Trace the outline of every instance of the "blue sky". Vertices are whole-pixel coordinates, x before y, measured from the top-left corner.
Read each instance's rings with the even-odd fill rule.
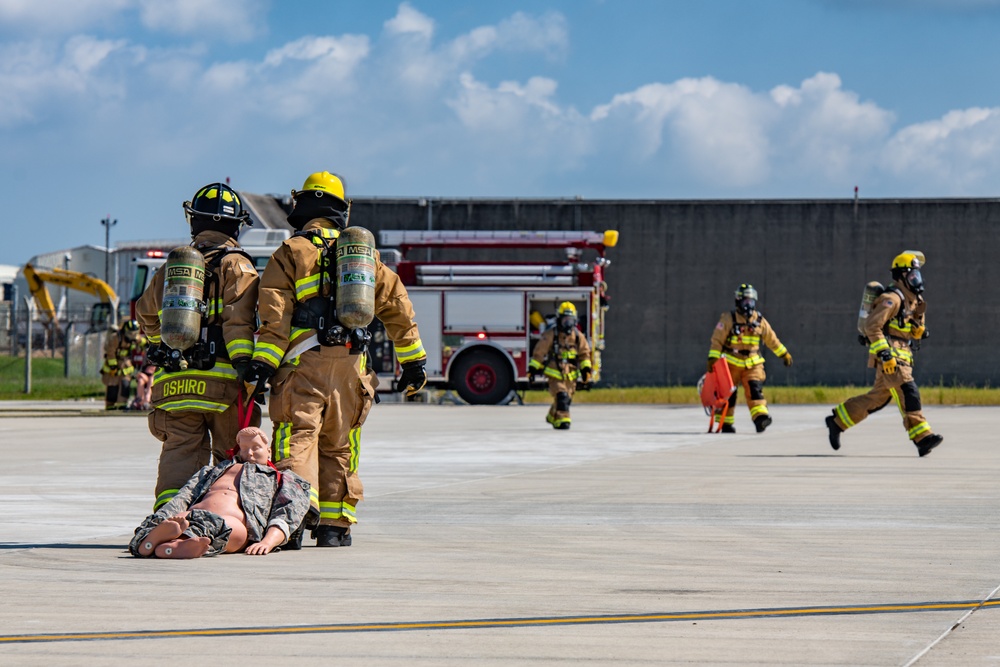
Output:
[[[1000,0],[496,0],[492,2],[332,0],[311,2],[252,0],[0,0],[0,187],[4,209],[0,264],[20,264],[36,253],[104,241],[101,217],[117,218],[112,240],[186,236],[181,203],[206,183],[230,177],[235,188],[261,193],[288,193],[312,171],[340,172],[354,196],[661,198],[850,198],[856,184],[862,197],[997,196],[1000,179]]]

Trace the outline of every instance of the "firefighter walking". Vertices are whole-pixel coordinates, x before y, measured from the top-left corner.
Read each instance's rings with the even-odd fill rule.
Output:
[[[101,369],[102,382],[105,386],[105,410],[118,410],[120,400],[123,407],[127,406],[130,392],[130,384],[136,372],[132,359],[138,349],[143,343],[139,325],[135,320],[127,320],[119,328],[111,327],[105,336],[104,359]]]
[[[835,450],[839,450],[841,433],[863,421],[867,416],[894,401],[899,408],[908,437],[914,444],[920,457],[925,456],[943,441],[943,436],[934,433],[923,415],[919,391],[912,374],[914,343],[926,337],[925,318],[926,303],[923,297],[924,285],[920,269],[925,260],[923,254],[916,251],[907,251],[893,258],[891,269],[893,283],[875,299],[870,314],[865,318],[862,342],[869,344],[868,367],[876,367],[876,377],[872,389],[865,394],[853,397],[835,407],[832,415],[826,418],[830,445]]]
[[[148,418],[149,430],[162,444],[155,490],[154,511],[170,501],[191,477],[214,458],[215,463],[226,459],[226,451],[232,448],[241,425],[240,380],[253,352],[259,277],[250,257],[242,251],[237,240],[242,226],[252,224],[235,191],[220,182],[203,187],[183,206],[190,226],[193,247],[173,250],[166,265],[155,274],[136,305],[136,314],[150,342],[147,363],[159,367],[153,376],[152,410]],[[174,275],[184,273],[203,280],[203,304],[197,304],[191,296],[179,295],[175,303],[190,304],[190,340],[195,342],[186,349],[173,349],[164,342],[176,327],[167,314],[175,312],[164,303],[165,275],[172,271],[173,256],[192,257],[205,268],[177,265]],[[259,426],[261,421],[259,406],[253,404],[249,426]]]
[[[535,346],[529,365],[529,381],[533,381],[535,376],[540,373],[546,377],[550,394],[553,398],[553,403],[546,417],[546,421],[559,431],[569,429],[571,425],[570,408],[578,380],[587,384],[592,374],[591,350],[585,335],[577,327],[577,310],[572,302],[566,301],[558,306],[556,325],[545,331]]]
[[[793,358],[762,314],[756,310],[758,294],[752,285],[744,283],[735,292],[735,309],[722,314],[713,332],[707,363],[707,372],[711,373],[715,362],[724,354],[735,386],[742,386],[751,417],[758,433],[764,431],[773,421],[769,414],[763,392],[766,376],[761,348],[761,342],[765,345],[789,367]],[[735,433],[735,405],[738,392],[733,392],[729,400],[729,408],[721,428],[723,433]],[[714,420],[717,424],[720,416],[717,412]]]
[[[284,548],[301,548],[304,527],[310,527],[319,547],[351,546],[350,528],[357,522],[356,506],[363,498],[363,488],[358,472],[362,427],[376,397],[377,378],[367,359],[368,331],[342,320],[358,303],[338,303],[339,286],[350,280],[373,286],[373,314],[383,323],[403,369],[398,388],[412,396],[426,384],[425,355],[407,292],[397,275],[382,264],[375,249],[359,242],[345,251],[359,254],[361,261],[340,265],[338,238],[362,229],[348,227],[350,206],[341,177],[326,171],[309,175],[300,191],[293,191],[294,207],[287,221],[298,231],[275,251],[261,277],[259,307],[261,329],[246,378],[248,382],[270,381],[269,414],[274,427],[273,460],[278,470],[291,470],[310,482],[310,512]]]

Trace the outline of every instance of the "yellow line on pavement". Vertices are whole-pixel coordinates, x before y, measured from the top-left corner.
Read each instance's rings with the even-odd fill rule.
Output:
[[[415,630],[439,630],[508,627],[552,626],[582,624],[597,624],[764,618],[835,615],[906,613],[1000,607],[1000,598],[982,601],[929,602],[873,605],[804,607],[617,615],[596,615],[561,617],[513,618],[441,621],[289,626],[269,626],[238,628],[220,628],[102,632],[60,633],[0,636],[0,644],[45,642],[208,637],[366,632],[385,632]]]

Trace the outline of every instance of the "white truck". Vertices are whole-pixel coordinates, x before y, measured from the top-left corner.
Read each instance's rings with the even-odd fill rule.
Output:
[[[453,390],[469,404],[503,404],[515,398],[517,389],[528,388],[527,365],[536,342],[547,327],[553,326],[558,305],[568,300],[577,307],[580,327],[592,344],[593,382],[601,378],[601,358],[605,343],[605,315],[608,308],[605,250],[617,244],[618,231],[601,232],[576,231],[381,231],[379,245],[383,261],[397,272],[407,288],[427,356],[426,368],[429,387]],[[390,345],[381,331],[374,331],[372,348],[373,364],[387,388],[399,373]],[[430,260],[431,254],[446,255],[455,248],[486,259],[479,261]]]
[[[240,240],[242,248],[254,259],[255,268],[261,272],[273,253],[292,233],[288,230],[262,229],[249,229],[242,232]],[[135,318],[135,304],[144,291],[156,270],[165,263],[169,253],[173,248],[149,249],[144,257],[133,260],[136,267],[130,299],[130,317]]]

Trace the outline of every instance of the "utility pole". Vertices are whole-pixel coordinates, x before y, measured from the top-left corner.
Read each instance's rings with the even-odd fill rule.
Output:
[[[110,245],[110,229],[117,224],[117,220],[111,220],[110,216],[100,221],[105,228],[105,246],[106,250],[105,265],[105,282],[109,285],[111,285],[110,276],[110,254],[111,250]]]

